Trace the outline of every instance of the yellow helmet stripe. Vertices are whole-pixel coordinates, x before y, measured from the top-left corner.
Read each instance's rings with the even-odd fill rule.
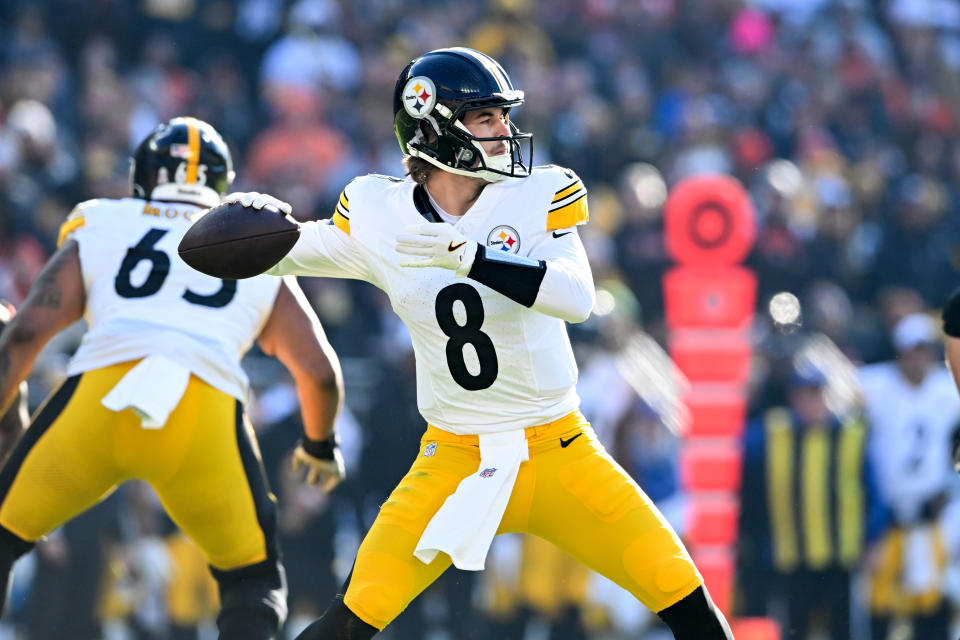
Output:
[[[186,181],[189,185],[197,182],[197,178],[200,147],[200,133],[193,118],[187,118],[189,157],[187,161]]]

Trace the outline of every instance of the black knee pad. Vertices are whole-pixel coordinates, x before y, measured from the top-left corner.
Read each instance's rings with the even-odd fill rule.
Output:
[[[704,587],[700,586],[690,594],[671,606],[656,614],[667,624],[677,640],[733,640],[733,635],[723,615],[715,606]]]
[[[338,594],[323,616],[307,627],[302,633],[297,636],[296,640],[371,640],[379,630],[363,621],[345,605],[342,595]]]
[[[222,640],[274,640],[287,617],[287,590],[285,574],[282,566],[275,560],[269,559],[263,562],[233,570],[223,571],[211,567],[211,571],[218,583],[221,602],[221,610],[217,618],[217,624]]]

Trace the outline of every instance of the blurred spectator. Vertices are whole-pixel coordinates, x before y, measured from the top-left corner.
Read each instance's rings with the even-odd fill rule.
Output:
[[[852,578],[868,541],[879,535],[883,516],[866,450],[867,428],[856,415],[843,416],[829,410],[825,394],[827,381],[823,373],[806,362],[795,365],[788,384],[788,406],[765,408],[760,419],[750,423],[745,434],[739,550],[739,576],[744,601],[741,608],[746,615],[767,615],[778,611],[784,637],[807,640],[819,619],[827,618],[828,638],[852,638]]]
[[[960,403],[951,376],[937,360],[938,331],[933,318],[921,313],[913,313],[897,321],[891,335],[898,359],[864,367],[860,374],[864,405],[871,427],[869,454],[878,475],[879,493],[892,514],[893,523],[870,557],[871,590],[870,599],[872,637],[876,640],[885,640],[892,623],[902,619],[912,624],[915,637],[939,639],[948,637],[950,614],[944,595],[947,553],[936,524],[949,500],[957,479],[952,470],[950,438],[960,416]]]

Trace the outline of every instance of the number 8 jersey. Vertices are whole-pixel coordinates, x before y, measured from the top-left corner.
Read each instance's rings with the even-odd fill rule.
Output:
[[[489,433],[544,424],[574,412],[580,402],[575,392],[577,369],[563,320],[537,310],[540,299],[530,309],[472,279],[457,277],[451,269],[400,267],[402,256],[395,251],[396,237],[409,225],[440,221],[423,188],[408,180],[372,175],[355,179],[344,189],[331,219],[303,224],[298,244],[269,273],[353,278],[368,281],[383,290],[411,333],[416,362],[419,411],[430,424],[456,434]],[[451,223],[466,237],[487,248],[488,256],[500,253],[546,261],[547,269],[561,270],[572,284],[570,291],[593,297],[593,284],[587,259],[575,227],[587,221],[586,188],[570,170],[550,166],[535,168],[530,177],[488,184],[468,212]]]
[[[195,215],[204,209],[190,204],[125,198],[93,200],[77,205],[61,228],[58,245],[71,238],[77,242],[86,296],[85,318],[89,327],[68,367],[68,375],[160,354],[181,364],[210,385],[244,402],[248,380],[239,362],[270,316],[279,287],[279,281],[266,275],[242,281],[222,280],[194,271],[179,258],[176,248]]]

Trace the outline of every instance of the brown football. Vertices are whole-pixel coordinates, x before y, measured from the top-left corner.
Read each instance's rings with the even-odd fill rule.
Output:
[[[260,274],[272,267],[284,257],[295,244],[300,234],[299,224],[290,216],[278,211],[266,208],[259,210],[242,206],[239,202],[219,205],[201,214],[181,240],[178,249],[180,257],[191,267],[206,274],[225,279],[244,279]]]

